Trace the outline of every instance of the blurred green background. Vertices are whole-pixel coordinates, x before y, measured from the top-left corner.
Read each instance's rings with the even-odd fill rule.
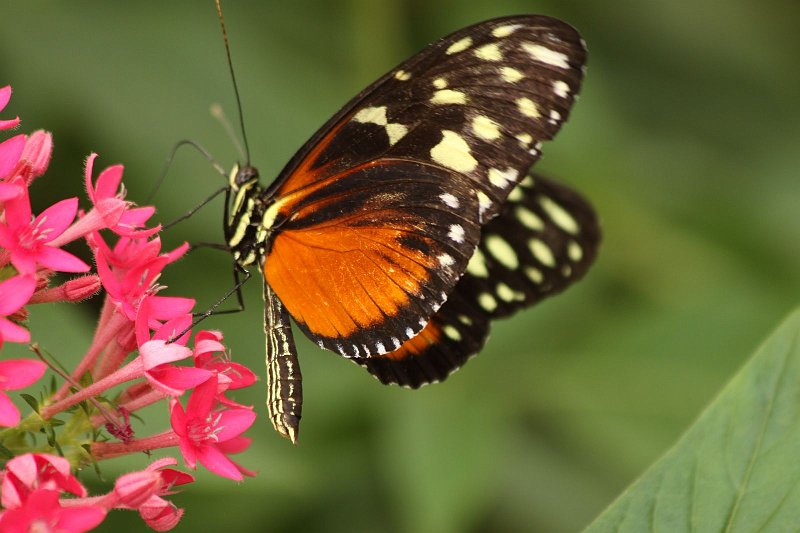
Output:
[[[561,296],[495,325],[486,350],[445,383],[414,392],[383,386],[354,365],[309,344],[299,333],[306,399],[300,443],[296,448],[275,434],[263,416],[250,432],[254,445],[237,459],[260,474],[238,485],[200,470],[197,482],[173,500],[187,511],[177,530],[438,532],[575,531],[587,524],[676,439],[764,337],[800,301],[800,134],[799,3],[791,1],[713,0],[701,3],[682,0],[596,2],[496,0],[490,1],[354,0],[338,2],[306,1],[227,2],[225,9],[254,162],[267,181],[336,109],[369,82],[432,40],[481,19],[527,11],[561,17],[580,29],[590,49],[588,77],[571,119],[555,142],[547,145],[538,168],[575,186],[591,199],[602,217],[605,238],[597,264],[585,280]],[[63,196],[82,195],[82,162],[90,150],[100,152],[99,166],[123,162],[130,200],[145,199],[171,146],[182,137],[198,140],[227,167],[238,157],[230,140],[207,110],[216,101],[234,118],[233,97],[213,2],[52,2],[4,1],[0,48],[0,84],[11,83],[15,91],[9,110],[23,117],[23,132],[44,127],[55,134],[55,155],[46,177],[37,182],[33,193],[40,209]],[[33,311],[33,337],[68,362],[86,349],[100,301],[76,307],[54,306]],[[207,197],[222,181],[198,155],[185,151],[155,199],[161,221],[169,221]],[[230,286],[230,258],[204,250],[165,271],[166,294],[195,296],[203,309]],[[260,287],[250,283],[245,314],[210,319],[204,326],[223,329],[234,357],[263,373]],[[185,239],[222,241],[219,201],[164,236],[171,247]],[[144,526],[135,513],[115,512],[100,529],[104,531],[142,530]],[[137,456],[105,465],[106,478],[146,465],[147,457]],[[158,406],[139,436],[163,429],[165,406]],[[263,409],[263,382],[236,399]],[[102,490],[89,471],[84,480]]]

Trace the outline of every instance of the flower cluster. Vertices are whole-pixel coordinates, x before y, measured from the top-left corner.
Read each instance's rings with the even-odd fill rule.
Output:
[[[31,184],[46,171],[52,150],[52,135],[40,130],[29,135],[19,134],[0,143],[0,351],[4,342],[30,343],[27,306],[45,302],[79,302],[103,290],[105,295],[97,327],[86,353],[71,373],[63,370],[35,344],[30,346],[39,359],[0,359],[0,427],[0,448],[7,458],[0,475],[0,531],[85,531],[98,525],[111,509],[136,509],[149,526],[160,531],[171,529],[184,513],[165,498],[175,486],[191,482],[193,477],[172,468],[178,461],[169,457],[154,462],[143,470],[118,477],[113,490],[104,495],[91,496],[72,473],[84,466],[122,455],[164,448],[177,448],[190,469],[198,462],[220,476],[236,480],[254,474],[228,457],[246,449],[251,442],[241,434],[255,421],[252,407],[238,404],[226,396],[228,391],[252,385],[256,378],[251,370],[228,359],[220,332],[200,331],[191,339],[193,299],[161,295],[165,287],[157,283],[164,269],[187,253],[188,244],[163,252],[159,226],[147,227],[155,208],[137,207],[125,199],[121,164],[105,168],[95,177],[96,153],[87,158],[84,180],[91,209],[79,210],[78,197],[61,200],[34,217],[30,201]],[[131,424],[131,414],[159,401],[169,408],[170,430],[139,437]],[[34,385],[49,368],[64,379],[63,385],[42,392],[39,397],[24,396],[33,409],[24,419],[6,392]],[[87,242],[97,269],[93,274],[89,265],[62,247],[80,240]],[[0,112],[10,100],[11,88],[0,88]],[[54,273],[79,274],[53,287]],[[0,120],[0,130],[18,126],[19,118]]]

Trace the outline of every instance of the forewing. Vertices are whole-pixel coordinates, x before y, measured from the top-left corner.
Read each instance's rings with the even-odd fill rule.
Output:
[[[268,282],[305,333],[323,347],[351,358],[390,352],[421,331],[455,286],[478,242],[480,226],[496,215],[511,190],[539,155],[539,142],[552,138],[566,118],[581,80],[585,53],[578,33],[564,22],[544,16],[520,16],[492,20],[468,27],[433,44],[374,83],[350,102],[319,131],[290,162],[267,193],[272,202],[262,223],[271,236],[263,270]]]

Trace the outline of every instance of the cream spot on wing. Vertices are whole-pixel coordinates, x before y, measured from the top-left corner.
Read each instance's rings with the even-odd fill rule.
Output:
[[[481,293],[478,298],[478,303],[485,311],[490,312],[494,311],[497,307],[497,302],[495,298],[491,294],[487,293]]]
[[[525,76],[518,70],[511,67],[502,67],[500,70],[500,74],[503,80],[509,83],[514,83],[518,81]]]
[[[561,68],[569,68],[568,56],[560,52],[548,48],[540,44],[530,43],[527,42],[522,44],[522,48],[535,60],[541,62]]]
[[[463,92],[447,89],[443,89],[435,92],[433,96],[431,97],[430,102],[434,104],[444,105],[453,104],[465,104],[467,100],[466,96]]]
[[[440,195],[440,198],[444,204],[453,209],[457,209],[460,204],[457,197],[456,197],[450,193],[444,193]]]
[[[491,61],[498,61],[502,59],[502,54],[499,45],[496,43],[490,43],[477,48],[474,52],[475,56],[482,60]]]
[[[541,271],[533,267],[527,266],[523,269],[525,274],[533,283],[538,284],[543,281],[544,277]]]
[[[555,266],[556,263],[555,258],[549,246],[540,239],[533,238],[528,241],[529,248],[533,256],[541,263],[546,266],[551,267]]]
[[[518,171],[512,168],[508,168],[504,172],[494,168],[488,170],[488,175],[490,183],[496,187],[501,188],[505,188],[516,181],[518,175]]]
[[[490,141],[498,139],[501,135],[499,125],[494,121],[487,117],[482,115],[478,115],[472,119],[471,125],[474,133],[481,138]]]
[[[411,78],[411,74],[410,73],[403,70],[400,70],[395,73],[394,77],[397,79],[401,81],[406,81],[410,79]]]
[[[362,123],[369,123],[384,126],[388,123],[386,112],[386,106],[381,106],[379,107],[367,107],[362,109],[354,115],[353,120]]]
[[[389,138],[389,143],[391,147],[395,144],[406,135],[408,131],[408,127],[402,124],[396,123],[390,123],[385,126],[386,132]]]
[[[556,95],[562,98],[566,98],[571,90],[569,86],[566,82],[559,80],[553,81],[553,90]]]
[[[485,237],[485,246],[494,258],[501,264],[507,268],[512,269],[516,269],[519,265],[517,254],[508,242],[497,234],[492,234]]]
[[[442,130],[443,138],[438,144],[431,149],[430,154],[434,161],[446,167],[459,172],[468,172],[474,170],[478,164],[477,160],[471,155],[470,149],[465,140],[455,132],[448,130]]]
[[[467,325],[471,325],[472,321],[469,316],[461,314],[459,314],[457,318],[463,324]]]
[[[480,249],[476,248],[474,253],[467,265],[466,270],[470,275],[481,278],[488,278],[489,274],[485,258]]]
[[[442,89],[446,88],[448,84],[446,80],[446,79],[439,77],[441,78],[436,78],[432,83],[434,87],[438,89]]]
[[[442,254],[438,256],[438,259],[440,266],[447,268],[455,264],[455,259],[454,261],[453,257],[448,254]]]
[[[578,243],[574,241],[569,241],[567,249],[568,256],[572,261],[577,262],[581,260],[583,256],[583,251],[581,247]]]
[[[533,139],[531,135],[527,133],[524,133],[517,135],[516,138],[520,143],[526,146],[530,144],[531,143]]]
[[[493,37],[501,38],[506,37],[512,34],[513,32],[522,27],[522,25],[518,24],[510,24],[496,27],[491,33]]]
[[[443,331],[447,337],[456,342],[460,341],[462,337],[459,331],[453,326],[448,324],[443,327]]]
[[[465,232],[462,226],[458,224],[452,224],[449,229],[448,237],[452,240],[460,244],[464,242]]]
[[[544,227],[544,221],[537,215],[524,206],[518,206],[515,210],[515,214],[518,220],[527,228],[536,231],[541,231]]]
[[[473,41],[471,37],[465,37],[460,40],[452,44],[447,48],[446,53],[447,55],[451,55],[465,50],[471,46]]]
[[[530,188],[533,188],[535,184],[535,181],[532,175],[529,174],[524,178],[520,181],[520,185]]]
[[[523,97],[516,100],[517,106],[520,112],[525,115],[529,117],[535,118],[539,118],[541,115],[535,103],[531,99],[526,97]]]
[[[556,110],[551,110],[550,113],[550,117],[549,121],[551,124],[555,124],[559,121],[561,120],[561,114]]]
[[[546,196],[541,196],[539,199],[539,203],[547,215],[552,219],[555,224],[565,231],[574,235],[578,233],[579,229],[579,225],[569,212],[561,206]]]
[[[508,197],[508,200],[514,202],[519,202],[524,199],[524,194],[522,190],[518,187],[515,187],[511,192]]]

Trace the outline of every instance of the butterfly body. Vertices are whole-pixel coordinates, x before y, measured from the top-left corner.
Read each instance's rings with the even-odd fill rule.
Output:
[[[432,44],[376,81],[345,105],[302,147],[268,188],[260,186],[256,169],[247,165],[232,172],[226,203],[225,238],[241,268],[257,266],[263,273],[270,418],[280,433],[296,441],[302,405],[301,378],[290,327],[290,318],[318,345],[359,363],[383,382],[415,387],[444,378],[482,348],[491,321],[560,291],[583,274],[593,260],[600,233],[591,207],[578,195],[543,178],[526,179],[529,167],[539,158],[541,142],[551,139],[568,115],[582,78],[585,50],[577,32],[562,21],[544,16],[517,16],[481,22]]]

